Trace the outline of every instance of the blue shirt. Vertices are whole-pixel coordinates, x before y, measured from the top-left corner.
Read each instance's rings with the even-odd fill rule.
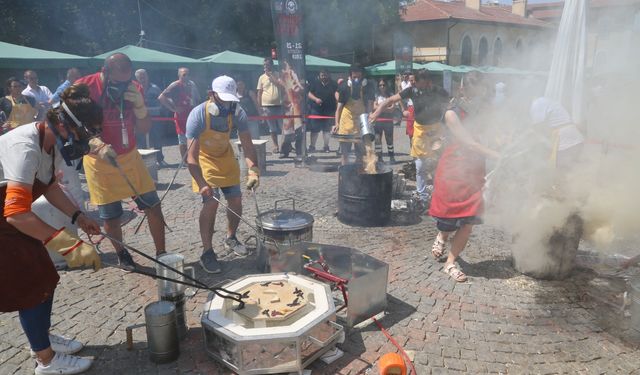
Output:
[[[66,88],[70,87],[72,83],[68,80],[65,80],[56,90],[51,97],[52,103],[55,103],[60,101],[60,96],[64,91]]]
[[[214,117],[206,111],[206,105],[210,102],[206,101],[193,108],[188,116],[186,126],[186,135],[188,139],[198,138],[204,131],[206,126],[206,120],[205,116],[211,116],[211,130],[222,132],[227,132],[228,130],[227,117],[217,116]],[[247,122],[247,115],[243,108],[239,105],[237,105],[237,109],[235,114],[232,118],[233,128],[237,129],[238,133],[248,131]]]

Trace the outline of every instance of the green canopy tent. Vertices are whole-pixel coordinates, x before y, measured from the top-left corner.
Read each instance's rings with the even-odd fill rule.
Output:
[[[92,60],[94,65],[101,66],[106,58],[111,55],[118,52],[126,54],[132,61],[135,69],[141,68],[150,69],[176,69],[183,66],[188,68],[201,67],[207,65],[204,62],[187,57],[177,55],[137,46],[129,45],[95,56]]]
[[[232,70],[249,71],[261,70],[263,65],[263,58],[261,57],[225,50],[225,51],[212,55],[201,58],[200,61],[205,62],[215,68],[224,68]]]
[[[313,71],[317,71],[323,68],[325,68],[330,72],[336,73],[341,72],[345,72],[349,70],[350,65],[345,63],[340,62],[324,58],[314,56],[310,55],[306,55],[305,57],[306,69]]]
[[[0,69],[54,69],[76,67],[87,67],[91,58],[81,56],[51,51],[16,45],[4,42],[0,42]]]
[[[371,66],[365,67],[365,70],[368,75],[375,76],[396,75],[396,68],[395,59],[387,62],[383,63],[376,64]],[[424,66],[421,64],[413,62],[412,69],[415,70],[422,69]]]

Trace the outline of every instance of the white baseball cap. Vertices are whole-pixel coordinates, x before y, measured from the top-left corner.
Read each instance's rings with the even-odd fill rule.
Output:
[[[228,76],[224,75],[216,78],[212,81],[211,87],[212,91],[216,93],[220,99],[224,101],[228,101],[239,102],[239,98],[237,96],[237,86],[235,80]]]

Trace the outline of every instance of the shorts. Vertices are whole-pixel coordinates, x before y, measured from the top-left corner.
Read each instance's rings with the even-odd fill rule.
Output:
[[[241,197],[242,195],[241,189],[239,184],[233,186],[218,188],[213,188],[213,195],[217,198],[215,199],[220,199],[220,191],[221,189],[227,201],[230,198]],[[209,200],[202,197],[202,202],[204,203]]]
[[[436,222],[437,229],[442,232],[453,232],[459,229],[464,225],[468,224],[473,225],[482,224],[483,222],[481,218],[476,216],[468,216],[470,217],[452,218],[443,218],[433,217]]]
[[[266,122],[269,128],[270,134],[278,134],[278,135],[282,133],[282,119],[267,119]],[[263,106],[263,116],[282,116],[284,112],[282,106]]]
[[[103,220],[109,220],[116,219],[122,216],[123,212],[122,205],[122,201],[118,201],[110,203],[103,205],[98,205],[99,217]],[[134,198],[135,203],[140,210],[145,210],[157,205],[160,201],[157,192],[154,190],[149,192],[141,194],[140,196]]]
[[[186,145],[187,143],[187,136],[184,134],[179,134],[177,135],[178,139],[178,144],[181,145]]]
[[[310,118],[308,131],[312,133],[326,132],[330,132],[335,122],[333,119],[311,119]]]

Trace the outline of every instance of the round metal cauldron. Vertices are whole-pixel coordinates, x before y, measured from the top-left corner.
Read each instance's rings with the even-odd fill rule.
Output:
[[[177,359],[179,355],[179,347],[178,334],[176,322],[176,309],[173,303],[166,301],[158,301],[150,304],[145,307],[145,317],[147,338],[150,360],[158,364],[171,362]]]
[[[257,242],[257,265],[259,270],[263,272],[270,272],[270,262],[272,258],[279,258],[281,249],[303,241],[312,241],[312,236],[314,217],[309,214],[295,209],[295,201],[293,198],[275,201],[274,209],[259,214],[255,222],[262,232],[263,236]],[[292,209],[286,209],[278,208],[278,202],[292,201]]]
[[[377,168],[383,172],[372,174],[360,173],[361,165],[355,164],[350,164],[339,167],[338,208],[338,219],[345,224],[360,226],[382,226],[387,224],[391,217],[391,205],[393,178],[393,172],[390,168],[386,169],[379,163]]]

